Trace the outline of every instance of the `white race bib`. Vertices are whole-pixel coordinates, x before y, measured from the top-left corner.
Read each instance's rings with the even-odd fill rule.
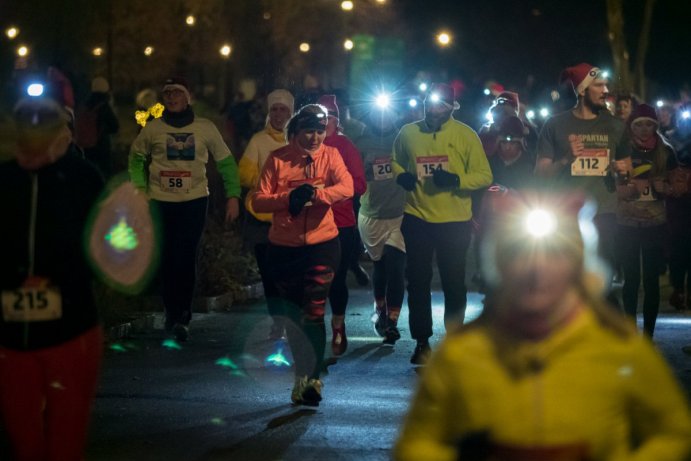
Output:
[[[571,176],[603,176],[607,175],[607,169],[609,165],[609,149],[584,149],[575,159],[571,165]]]
[[[160,180],[161,190],[165,192],[180,193],[189,193],[192,185],[192,173],[189,171],[160,171]]]
[[[5,322],[34,322],[56,320],[62,318],[62,298],[59,288],[53,286],[49,286],[46,279],[38,278],[34,278],[25,282],[24,286],[11,290],[2,291],[1,297],[3,318]]]
[[[448,156],[431,156],[427,157],[416,157],[416,168],[418,181],[422,179],[432,177],[435,170],[443,170],[448,171]]]
[[[380,158],[375,158],[372,164],[373,174],[374,180],[377,181],[387,180],[393,178],[393,174],[391,161],[391,157],[382,157]]]
[[[652,185],[650,181],[646,179],[635,179],[631,180],[636,184],[636,186],[639,191],[639,196],[636,201],[648,202],[649,201],[655,201],[656,199],[653,193]]]

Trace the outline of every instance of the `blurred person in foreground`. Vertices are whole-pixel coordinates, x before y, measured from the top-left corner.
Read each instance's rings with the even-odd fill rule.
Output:
[[[245,206],[247,211],[243,231],[243,240],[253,248],[260,274],[268,311],[273,322],[268,338],[274,340],[283,337],[285,328],[281,317],[279,293],[270,276],[270,265],[266,255],[269,241],[268,235],[271,224],[271,213],[259,213],[253,210],[251,203],[251,196],[258,186],[260,174],[264,164],[271,152],[282,147],[287,144],[285,128],[293,113],[294,107],[294,99],[291,93],[283,89],[276,89],[267,95],[267,102],[269,111],[264,129],[252,136],[239,162],[238,168],[241,186],[249,190],[246,197]]]
[[[596,252],[597,233],[591,220],[594,210],[579,194],[544,194],[521,192],[498,196],[488,205],[487,236],[483,244],[483,269],[491,289],[480,318],[448,334],[427,365],[394,450],[395,460],[526,460],[595,461],[632,459],[682,461],[691,453],[691,417],[686,399],[671,371],[647,337],[639,335],[631,322],[605,302],[601,295],[606,284]]]
[[[0,267],[0,286],[2,305],[0,320],[0,413],[12,447],[14,460],[78,460],[83,458],[91,406],[96,389],[102,356],[103,335],[92,290],[93,277],[85,254],[84,235],[90,213],[103,188],[103,180],[96,168],[76,151],[68,124],[70,118],[62,102],[46,96],[52,92],[46,89],[42,95],[22,99],[14,109],[13,116],[17,131],[15,158],[0,165],[0,214],[3,218],[0,239],[4,244]]]
[[[492,174],[479,137],[470,127],[454,119],[451,114],[461,106],[455,100],[454,90],[449,85],[438,83],[431,86],[424,103],[424,119],[401,127],[394,144],[393,157],[397,183],[408,191],[401,229],[404,238],[407,258],[406,269],[408,289],[409,323],[411,336],[417,343],[410,360],[413,365],[424,365],[431,351],[429,339],[433,334],[431,283],[433,275],[433,260],[436,255],[444,296],[444,324],[447,329],[463,323],[467,304],[467,288],[465,282],[466,256],[471,238],[472,199],[471,192],[489,186],[492,181]]]
[[[162,92],[165,109],[161,117],[148,122],[131,145],[129,157],[129,173],[132,183],[147,194],[155,203],[161,215],[163,240],[161,258],[162,294],[165,311],[165,329],[179,341],[186,341],[189,336],[189,326],[192,316],[192,303],[196,280],[196,266],[197,250],[206,221],[209,191],[206,167],[210,154],[215,159],[217,168],[223,180],[226,200],[226,222],[233,222],[239,215],[240,186],[235,160],[213,122],[196,116],[192,108],[188,82],[183,77],[172,77],[165,81]]]
[[[334,217],[332,206],[353,196],[353,180],[337,150],[324,144],[327,126],[327,109],[319,105],[305,105],[293,116],[287,126],[288,145],[272,152],[264,165],[257,190],[251,197],[252,208],[257,212],[273,214],[266,257],[271,261],[272,276],[282,298],[286,319],[286,332],[295,363],[295,383],[290,397],[294,404],[317,406],[322,399],[322,384],[320,377],[323,368],[326,334],[324,320],[326,301],[339,264],[340,255],[339,232]]]

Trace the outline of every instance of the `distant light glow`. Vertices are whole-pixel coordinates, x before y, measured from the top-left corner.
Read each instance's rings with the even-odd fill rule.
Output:
[[[146,46],[144,50],[144,55],[146,56],[150,56],[153,54],[154,50],[155,49],[151,46]]]
[[[227,44],[223,44],[219,50],[219,52],[223,57],[227,57],[226,58],[230,56],[232,52],[232,48],[231,45]]]
[[[94,49],[93,47],[92,54],[94,56],[102,56],[104,52],[103,48],[99,47],[95,47]]]
[[[411,98],[410,100],[409,98],[408,105],[412,108],[413,108],[417,107],[418,103],[417,99],[413,98]]]
[[[428,88],[428,84],[424,82],[423,82],[418,85],[418,87],[419,91],[424,92],[426,92]]]
[[[556,229],[556,219],[552,213],[542,209],[537,209],[531,211],[527,216],[525,222],[525,226],[528,233],[535,237],[540,238],[550,234]]]
[[[27,56],[29,53],[29,49],[27,46],[23,45],[17,48],[16,52],[18,56],[23,57]]]
[[[349,51],[353,49],[354,45],[353,41],[350,39],[346,39],[344,42],[343,47],[344,45],[344,49]]]
[[[656,106],[659,108],[664,106],[664,101],[660,100],[659,100],[656,102]]]
[[[121,217],[118,223],[113,226],[104,237],[107,242],[109,243],[112,248],[119,252],[129,251],[135,249],[138,245],[138,240],[137,235],[133,228],[129,226],[125,218]]]
[[[299,45],[299,50],[304,53],[308,52],[310,51],[310,47],[309,43],[305,42],[304,42]]]
[[[489,96],[491,93],[490,89],[486,88],[483,90],[483,94],[487,96]]]
[[[448,46],[451,42],[451,37],[449,33],[447,32],[440,32],[437,36],[437,42],[442,46]]]
[[[38,97],[42,95],[44,91],[44,85],[40,83],[33,83],[28,85],[27,90],[27,94],[30,96],[34,97]]]
[[[19,29],[13,26],[8,28],[7,28],[5,32],[6,36],[11,40],[17,37],[19,33]]]
[[[346,0],[341,3],[341,8],[345,11],[349,11],[353,10],[354,6],[354,5],[353,1],[347,0]]]
[[[689,119],[691,116],[691,112],[688,110],[684,110],[682,113],[682,118],[685,119]]]
[[[539,113],[542,118],[545,118],[549,116],[549,110],[546,108],[541,108],[539,112]]]
[[[526,117],[531,120],[535,118],[535,111],[531,110],[528,110],[526,113]]]
[[[192,15],[188,15],[185,20],[186,24],[189,26],[194,26],[196,22],[196,18]]]
[[[440,101],[440,97],[438,93],[432,93],[430,96],[430,100],[435,103]]]

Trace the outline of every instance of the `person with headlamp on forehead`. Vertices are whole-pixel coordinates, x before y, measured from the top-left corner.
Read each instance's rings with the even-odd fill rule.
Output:
[[[50,84],[34,82],[28,88],[28,94],[17,103],[12,114],[16,129],[15,158],[0,164],[0,215],[4,217],[0,230],[0,241],[4,243],[0,266],[0,415],[9,438],[15,460],[83,460],[92,401],[96,390],[103,349],[103,333],[92,288],[93,278],[84,246],[85,231],[90,215],[104,186],[103,178],[94,165],[84,159],[72,142],[70,120],[61,91]]]
[[[287,126],[288,145],[272,152],[264,164],[257,190],[251,197],[252,208],[259,213],[273,213],[266,259],[271,260],[272,277],[277,286],[282,299],[286,318],[286,331],[295,363],[295,382],[291,395],[292,403],[317,407],[322,398],[322,384],[320,377],[323,368],[326,334],[324,319],[327,298],[338,267],[341,254],[337,227],[332,206],[353,196],[353,180],[337,150],[324,144],[327,121],[327,109],[319,105],[305,105],[293,116]]]
[[[129,159],[129,173],[132,183],[147,194],[157,207],[161,215],[163,239],[161,261],[162,294],[165,311],[165,329],[179,341],[186,341],[189,336],[189,326],[192,316],[192,303],[196,280],[196,266],[197,250],[206,221],[209,191],[206,167],[211,154],[223,181],[226,200],[225,221],[232,222],[239,216],[239,198],[241,190],[235,160],[213,122],[196,116],[191,105],[191,97],[187,80],[182,77],[173,77],[166,80],[162,88],[163,102],[165,109],[161,117],[147,123],[131,145]]]
[[[563,70],[560,81],[571,86],[577,97],[576,106],[570,110],[554,116],[546,121],[540,133],[537,151],[536,175],[553,188],[579,191],[592,195],[598,205],[595,220],[600,236],[600,254],[613,268],[617,267],[615,244],[617,228],[616,216],[617,202],[613,173],[609,162],[630,156],[631,147],[622,121],[616,118],[607,110],[608,80],[601,69],[586,63],[582,63]],[[614,294],[610,293],[607,298],[615,305],[619,304]]]
[[[406,198],[406,192],[396,181],[392,164],[392,147],[398,131],[396,124],[398,112],[387,93],[381,93],[373,102],[366,119],[367,125],[363,134],[355,140],[362,154],[367,182],[367,190],[361,199],[361,205],[358,216],[358,228],[366,250],[373,262],[373,281],[374,310],[372,320],[376,334],[384,338],[383,345],[393,346],[400,337],[400,333],[397,327],[405,291],[405,242],[400,230]]]
[[[648,339],[638,334],[633,323],[603,300],[608,275],[597,254],[597,233],[592,222],[594,206],[577,193],[516,191],[492,197],[486,204],[491,219],[484,221],[483,270],[490,288],[482,314],[471,323],[450,332],[428,362],[393,452],[396,461],[513,460],[607,461],[616,460],[685,460],[691,453],[691,415],[686,397],[666,363]]]
[[[467,289],[465,283],[465,259],[471,236],[472,201],[471,192],[486,187],[492,183],[492,174],[478,135],[468,126],[452,118],[452,112],[460,107],[454,97],[454,91],[449,85],[437,83],[431,86],[424,103],[425,118],[402,127],[394,143],[393,157],[397,183],[408,191],[401,230],[404,237],[407,257],[406,270],[408,289],[409,323],[412,337],[417,343],[410,362],[417,365],[424,364],[431,351],[428,339],[433,335],[431,300],[432,260],[436,255],[444,296],[444,323],[447,329],[463,323],[467,301]]]

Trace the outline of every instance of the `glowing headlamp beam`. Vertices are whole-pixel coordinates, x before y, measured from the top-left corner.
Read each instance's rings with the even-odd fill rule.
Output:
[[[385,109],[389,107],[390,103],[390,96],[387,94],[383,93],[376,96],[375,100],[375,104],[378,108],[383,109]]]
[[[42,84],[38,83],[33,83],[27,86],[27,94],[30,96],[34,97],[38,97],[42,95],[44,91],[44,87]]]
[[[554,232],[557,224],[555,216],[551,213],[542,209],[537,209],[528,213],[525,220],[525,230],[531,235],[537,238],[542,238]]]

